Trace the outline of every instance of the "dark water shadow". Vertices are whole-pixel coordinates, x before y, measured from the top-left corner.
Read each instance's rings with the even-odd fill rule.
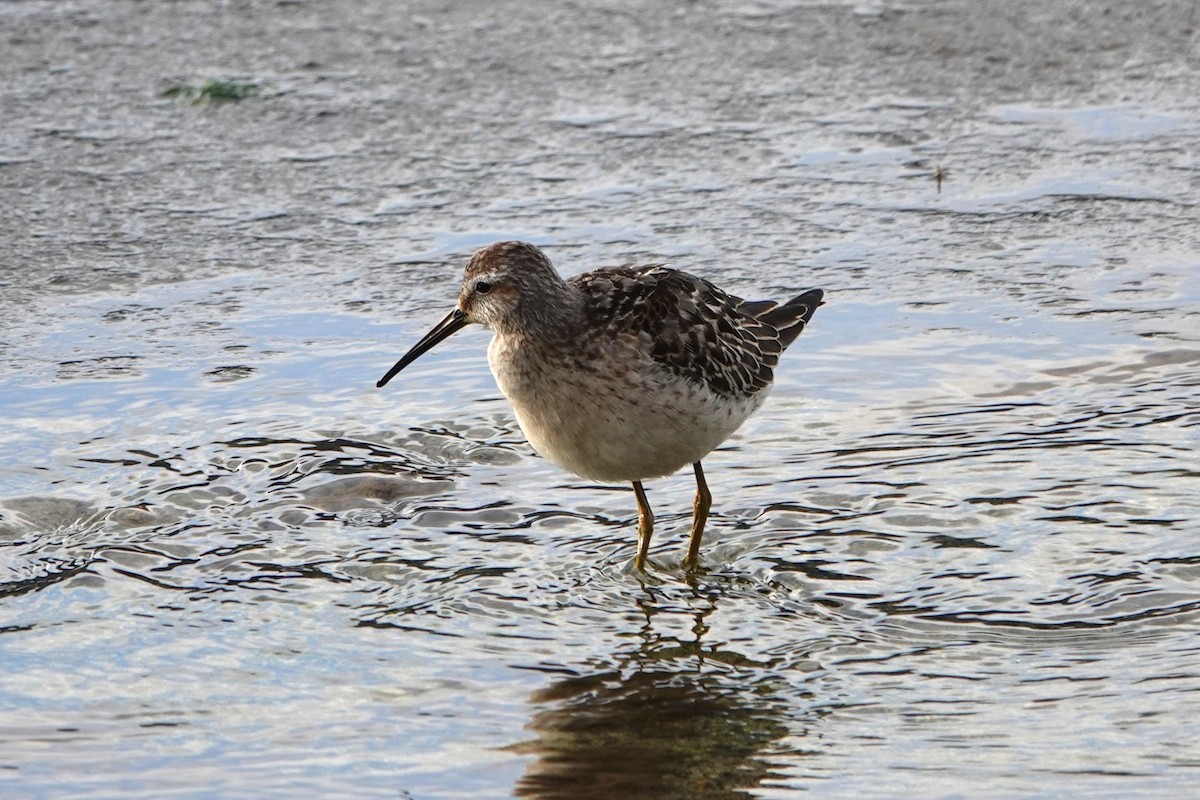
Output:
[[[544,800],[632,798],[750,798],[749,790],[771,776],[771,766],[764,757],[771,744],[786,733],[781,710],[757,707],[715,680],[693,679],[665,669],[624,675],[618,672],[598,673],[564,679],[534,695],[534,703],[548,707],[534,715],[529,727],[539,737],[517,749],[537,756],[516,786],[515,796]]]
[[[637,647],[616,653],[611,660],[559,678],[530,697],[535,710],[528,727],[537,737],[510,749],[536,757],[514,788],[514,796],[542,800],[680,799],[735,800],[753,797],[751,790],[777,774],[770,758],[788,732],[788,710],[772,695],[770,673],[741,654],[703,641],[707,626],[704,619],[716,609],[716,596],[699,598],[708,605],[695,613],[694,639],[685,641],[655,632],[653,600],[639,603],[647,619]]]

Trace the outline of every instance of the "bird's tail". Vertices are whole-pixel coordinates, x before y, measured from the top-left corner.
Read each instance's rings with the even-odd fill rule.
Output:
[[[779,331],[781,343],[786,349],[800,334],[818,306],[822,304],[823,291],[819,289],[812,289],[784,303],[777,303],[769,301],[754,301],[742,303],[741,308]]]

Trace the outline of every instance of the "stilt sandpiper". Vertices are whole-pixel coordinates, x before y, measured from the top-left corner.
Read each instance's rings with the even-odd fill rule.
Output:
[[[724,441],[763,403],[781,353],[801,332],[822,300],[823,291],[813,288],[786,302],[747,301],[726,293],[701,278],[659,265],[618,267],[585,273],[564,281],[538,247],[522,242],[498,242],[476,252],[467,264],[456,307],[377,382],[380,388],[426,351],[470,323],[479,323],[494,331],[487,358],[500,389],[513,406],[519,424],[536,451],[555,464],[582,477],[603,482],[632,482],[639,513],[636,567],[644,570],[654,521],[641,481],[666,476],[691,463],[698,483],[685,568],[695,568],[711,501],[700,460]]]

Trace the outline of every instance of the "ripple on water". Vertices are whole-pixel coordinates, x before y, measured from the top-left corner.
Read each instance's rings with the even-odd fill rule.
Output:
[[[1069,718],[1104,747],[1070,752],[1072,768],[1140,774],[1154,760],[1189,763],[1165,745],[1177,734],[1171,705],[1197,681],[1188,635],[1197,625],[1196,554],[1182,531],[1194,506],[1195,463],[1185,441],[1195,432],[1194,353],[1079,360],[1038,370],[1039,388],[932,398],[861,404],[852,420],[834,402],[811,410],[821,437],[799,432],[788,400],[770,404],[739,445],[714,456],[710,479],[718,496],[706,547],[707,571],[689,578],[676,569],[690,511],[690,481],[670,478],[649,487],[660,521],[653,572],[643,579],[630,571],[635,511],[628,490],[576,483],[529,453],[507,413],[470,414],[381,431],[252,434],[244,419],[232,425],[239,435],[132,449],[104,436],[56,457],[100,486],[89,500],[42,495],[0,502],[0,555],[7,570],[0,594],[40,598],[5,621],[5,630],[26,632],[29,652],[81,652],[126,628],[135,658],[158,669],[189,662],[179,680],[203,683],[218,669],[227,685],[259,687],[227,701],[217,688],[171,703],[174,684],[160,678],[123,688],[85,666],[62,690],[70,697],[105,689],[158,710],[135,723],[170,727],[179,748],[193,747],[215,718],[243,748],[225,762],[255,764],[254,731],[234,721],[269,704],[313,719],[284,738],[289,749],[361,728],[396,737],[380,719],[360,717],[365,695],[394,686],[381,705],[408,720],[405,735],[446,737],[446,721],[525,674],[493,708],[503,732],[472,741],[486,749],[506,739],[527,762],[517,792],[530,797],[588,796],[587,784],[649,798],[666,785],[706,786],[736,796],[748,782],[770,790],[838,780],[856,748],[878,752],[881,786],[897,769],[937,772],[945,747],[961,748],[994,785],[1020,788],[1027,773],[1061,775],[1061,720]],[[348,712],[292,692],[288,680],[349,700]],[[440,781],[414,752],[404,767],[418,781]],[[337,668],[315,657],[332,645],[345,655]],[[177,625],[197,632],[186,644],[167,633]],[[111,735],[132,736],[127,722],[113,721]],[[36,731],[65,744],[68,734]]]
[[[711,797],[757,782],[760,794],[847,780],[893,787],[898,774],[937,776],[951,747],[993,785],[1019,794],[1031,774],[1066,777],[1067,769],[1144,775],[1148,764],[1190,764],[1176,707],[1196,687],[1197,555],[1187,532],[1196,513],[1197,351],[1183,345],[1102,347],[1082,336],[1066,358],[1043,318],[1018,346],[991,332],[1010,309],[964,312],[955,300],[910,312],[872,303],[850,309],[898,334],[886,343],[831,337],[794,359],[759,418],[708,464],[716,501],[704,552],[709,569],[689,578],[677,570],[691,507],[692,482],[682,475],[648,487],[659,521],[650,576],[631,572],[636,512],[628,489],[579,483],[534,456],[489,381],[474,342],[425,366],[424,379],[385,397],[362,388],[394,357],[389,349],[348,364],[344,345],[316,346],[315,363],[287,364],[261,343],[240,351],[236,324],[192,330],[222,347],[190,372],[209,387],[202,398],[188,392],[188,379],[149,370],[125,382],[101,371],[57,377],[40,396],[14,403],[6,441],[63,481],[51,490],[28,469],[19,483],[42,491],[0,497],[0,597],[21,598],[0,620],[15,668],[54,658],[59,677],[46,686],[9,682],[10,699],[47,710],[34,736],[86,753],[117,774],[137,761],[103,761],[106,736],[196,754],[221,730],[220,774],[237,774],[292,752],[331,766],[363,730],[385,744],[413,786],[445,784],[447,752],[526,758],[517,791],[528,797],[586,796],[588,774],[632,797],[660,797],[664,786],[709,787]],[[267,342],[296,335],[297,318],[247,322]],[[87,732],[66,733],[72,713],[56,697],[95,703]],[[256,372],[223,382],[231,351]],[[160,362],[175,345],[169,340],[133,353]],[[879,383],[838,383],[850,365]],[[930,355],[948,349],[962,358],[948,369]],[[267,718],[280,712],[305,722],[284,728]],[[1066,720],[1081,731],[1061,755]],[[207,314],[202,296],[180,313]]]

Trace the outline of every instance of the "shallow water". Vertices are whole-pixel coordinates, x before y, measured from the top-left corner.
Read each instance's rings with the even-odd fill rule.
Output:
[[[781,797],[1189,797],[1197,780],[1200,656],[1200,269],[1196,9],[1180,4],[734,3],[595,7],[265,3],[152,5],[101,1],[0,5],[6,76],[0,134],[0,316],[0,786],[8,797],[770,798]],[[820,285],[828,301],[783,361],[767,406],[705,465],[715,500],[700,574],[679,571],[693,488],[686,473],[647,486],[660,522],[649,575],[631,570],[636,516],[630,491],[577,481],[533,455],[485,368],[485,332],[461,332],[380,391],[373,383],[447,309],[469,251],[498,237],[535,240],[568,273],[634,259],[668,260],[749,297],[778,297]],[[239,103],[192,105],[158,96],[166,87],[212,77],[256,80],[263,91]]]

